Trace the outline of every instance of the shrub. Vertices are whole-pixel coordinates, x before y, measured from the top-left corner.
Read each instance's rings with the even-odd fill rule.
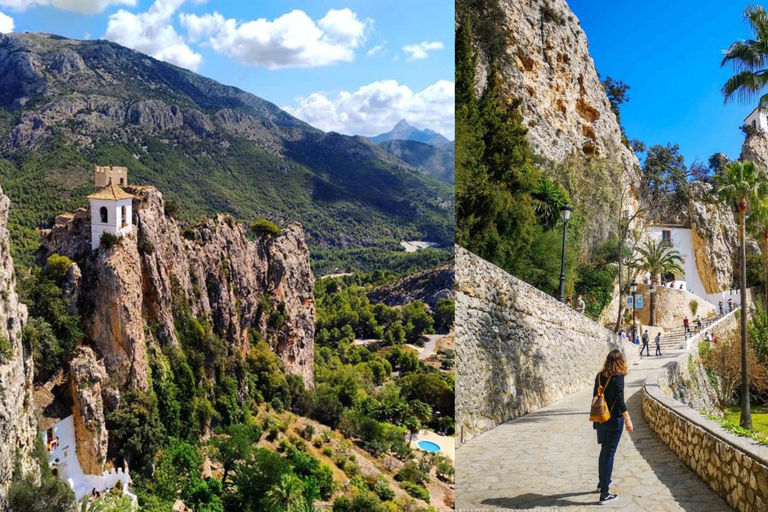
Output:
[[[395,498],[395,494],[394,490],[390,487],[389,483],[384,479],[377,480],[372,489],[377,496],[383,501],[390,501]]]
[[[427,489],[419,485],[415,484],[411,482],[405,481],[400,484],[403,489],[410,495],[415,498],[425,500],[428,504],[430,501],[430,497],[429,493]]]
[[[315,432],[315,428],[312,424],[307,424],[303,430],[302,433],[302,437],[307,440],[311,440],[313,437]]]
[[[75,500],[74,493],[64,481],[56,477],[50,476],[45,477],[40,486],[36,485],[32,476],[26,476],[21,479],[12,483],[8,492],[8,512],[73,512],[75,508]]]
[[[332,457],[333,455],[333,450],[331,446],[324,446],[322,449],[321,453],[326,456],[328,457]]]
[[[47,258],[45,270],[47,274],[52,277],[58,283],[66,274],[68,269],[72,262],[68,257],[57,254],[53,254]]]
[[[9,360],[13,358],[14,354],[14,350],[8,338],[4,335],[0,335],[0,354],[4,359]]]
[[[182,231],[182,235],[185,239],[193,241],[195,240],[196,236],[195,230],[189,227],[187,227]]]
[[[140,253],[143,254],[149,255],[153,254],[155,249],[153,244],[141,231],[138,236],[137,244],[137,248]]]
[[[172,217],[176,217],[180,209],[178,201],[172,199],[164,202],[164,212],[166,216]]]
[[[100,241],[100,246],[106,250],[109,250],[120,242],[121,237],[119,237],[113,234],[104,232],[101,236]]]
[[[261,218],[252,223],[251,227],[254,232],[257,236],[268,238],[275,238],[280,236],[281,232],[280,228],[275,224],[267,219]]]
[[[696,317],[696,313],[698,309],[699,304],[697,300],[694,299],[690,300],[689,305],[692,316]]]
[[[312,439],[312,443],[314,447],[319,448],[323,445],[322,439],[320,437],[316,437]]]

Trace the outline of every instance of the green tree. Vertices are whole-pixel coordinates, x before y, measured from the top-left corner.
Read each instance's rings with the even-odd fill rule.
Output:
[[[64,481],[55,477],[44,478],[40,485],[36,485],[32,476],[28,475],[19,480],[12,482],[8,492],[8,512],[73,512],[75,508],[74,494]]]
[[[455,309],[455,304],[453,299],[447,298],[441,298],[436,302],[434,315],[435,321],[435,328],[441,332],[447,332],[454,323]]]
[[[567,191],[549,178],[544,177],[539,179],[535,189],[531,195],[534,200],[535,210],[540,225],[546,229],[551,229],[555,227],[560,220],[560,209],[564,206],[569,203],[569,197]]]
[[[714,192],[720,201],[737,207],[739,215],[740,269],[746,269],[746,228],[745,218],[747,209],[750,204],[764,199],[768,193],[768,182],[764,171],[751,161],[733,162],[726,165],[722,175],[715,176],[715,185]],[[749,387],[747,331],[747,316],[748,306],[746,284],[746,271],[741,271],[740,279],[741,305],[742,309],[740,331],[742,346],[742,396],[740,426],[748,429],[752,429]]]
[[[721,68],[729,64],[737,74],[727,80],[721,90],[726,102],[731,101],[734,97],[743,102],[751,101],[761,93],[768,81],[768,70],[765,66],[768,55],[768,16],[763,6],[749,5],[744,9],[743,16],[753,34],[753,39],[736,41],[730,45],[721,62]],[[762,95],[759,99],[759,107],[768,107],[768,95]]]
[[[684,161],[684,157],[680,153],[679,145],[669,143],[665,146],[661,145],[655,145],[649,148],[643,167],[644,182],[650,194],[655,195],[661,192],[674,192],[679,198],[687,198],[687,179],[688,171]]]
[[[685,272],[680,264],[682,261],[682,257],[678,251],[672,249],[663,241],[650,240],[644,243],[644,245],[638,248],[640,260],[637,266],[639,270],[646,271],[651,274],[652,286],[658,281],[661,274],[668,273],[673,273],[681,275]],[[651,326],[655,326],[655,299],[651,302],[650,321]]]
[[[280,481],[271,487],[264,497],[265,507],[265,512],[306,512],[307,504],[304,494],[304,486],[302,481],[294,474],[288,473],[281,475]]]
[[[163,425],[158,415],[156,399],[150,394],[134,388],[123,394],[119,408],[107,415],[107,426],[110,433],[110,445],[114,447],[115,452],[124,458],[132,468],[136,468],[144,472],[149,471],[155,455],[162,444],[165,436]]]

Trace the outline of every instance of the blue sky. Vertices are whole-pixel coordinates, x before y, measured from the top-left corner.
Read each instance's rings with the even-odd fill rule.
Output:
[[[720,68],[722,53],[735,40],[750,38],[750,32],[743,20],[743,9],[749,2],[707,0],[692,2],[682,2],[651,0],[640,2],[609,2],[601,0],[570,0],[569,5],[579,19],[590,44],[590,52],[601,75],[609,75],[630,85],[630,102],[622,106],[622,121],[630,138],[637,138],[649,145],[678,142],[688,164],[697,158],[704,161],[714,152],[724,152],[732,159],[739,158],[743,137],[739,129],[744,119],[756,105],[757,100],[749,104],[730,103],[724,106],[720,89],[733,72],[728,68]]]
[[[108,39],[194,71],[228,85],[234,85],[273,102],[322,129],[351,134],[373,135],[388,130],[403,116],[414,126],[433,129],[453,139],[454,13],[453,0],[337,0],[290,1],[277,0],[0,0],[0,31],[26,31],[47,32],[77,39]]]

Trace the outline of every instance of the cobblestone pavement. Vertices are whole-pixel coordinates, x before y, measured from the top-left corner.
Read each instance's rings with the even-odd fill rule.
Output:
[[[681,352],[670,352],[658,357],[646,357],[630,368],[626,380],[625,398],[635,429],[633,434],[623,433],[617,452],[611,490],[619,495],[619,500],[601,507],[596,493],[599,446],[588,416],[592,390],[591,386],[537,411],[499,426],[469,441],[456,451],[456,512],[508,509],[567,510],[620,509],[624,511],[670,511],[709,512],[730,511],[730,507],[681,462],[655,435],[643,419],[641,385],[649,373],[670,361]]]

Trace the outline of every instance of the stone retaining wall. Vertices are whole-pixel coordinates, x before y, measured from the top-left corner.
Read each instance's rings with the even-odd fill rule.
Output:
[[[574,311],[550,296],[515,278],[492,264],[457,246],[456,251],[456,340],[457,382],[456,405],[457,447],[477,435],[507,421],[538,409],[592,384],[609,351],[621,347],[631,366],[640,358],[635,345],[622,341],[610,331],[585,316]]]
[[[722,428],[719,423],[708,419],[696,410],[669,395],[669,384],[677,379],[676,374],[685,373],[683,367],[688,365],[689,353],[680,356],[671,364],[652,373],[647,379],[643,388],[643,414],[650,427],[671,450],[713,490],[726,500],[731,507],[740,512],[754,512],[768,510],[768,447],[749,439],[736,436]],[[722,330],[729,328],[727,323]]]

